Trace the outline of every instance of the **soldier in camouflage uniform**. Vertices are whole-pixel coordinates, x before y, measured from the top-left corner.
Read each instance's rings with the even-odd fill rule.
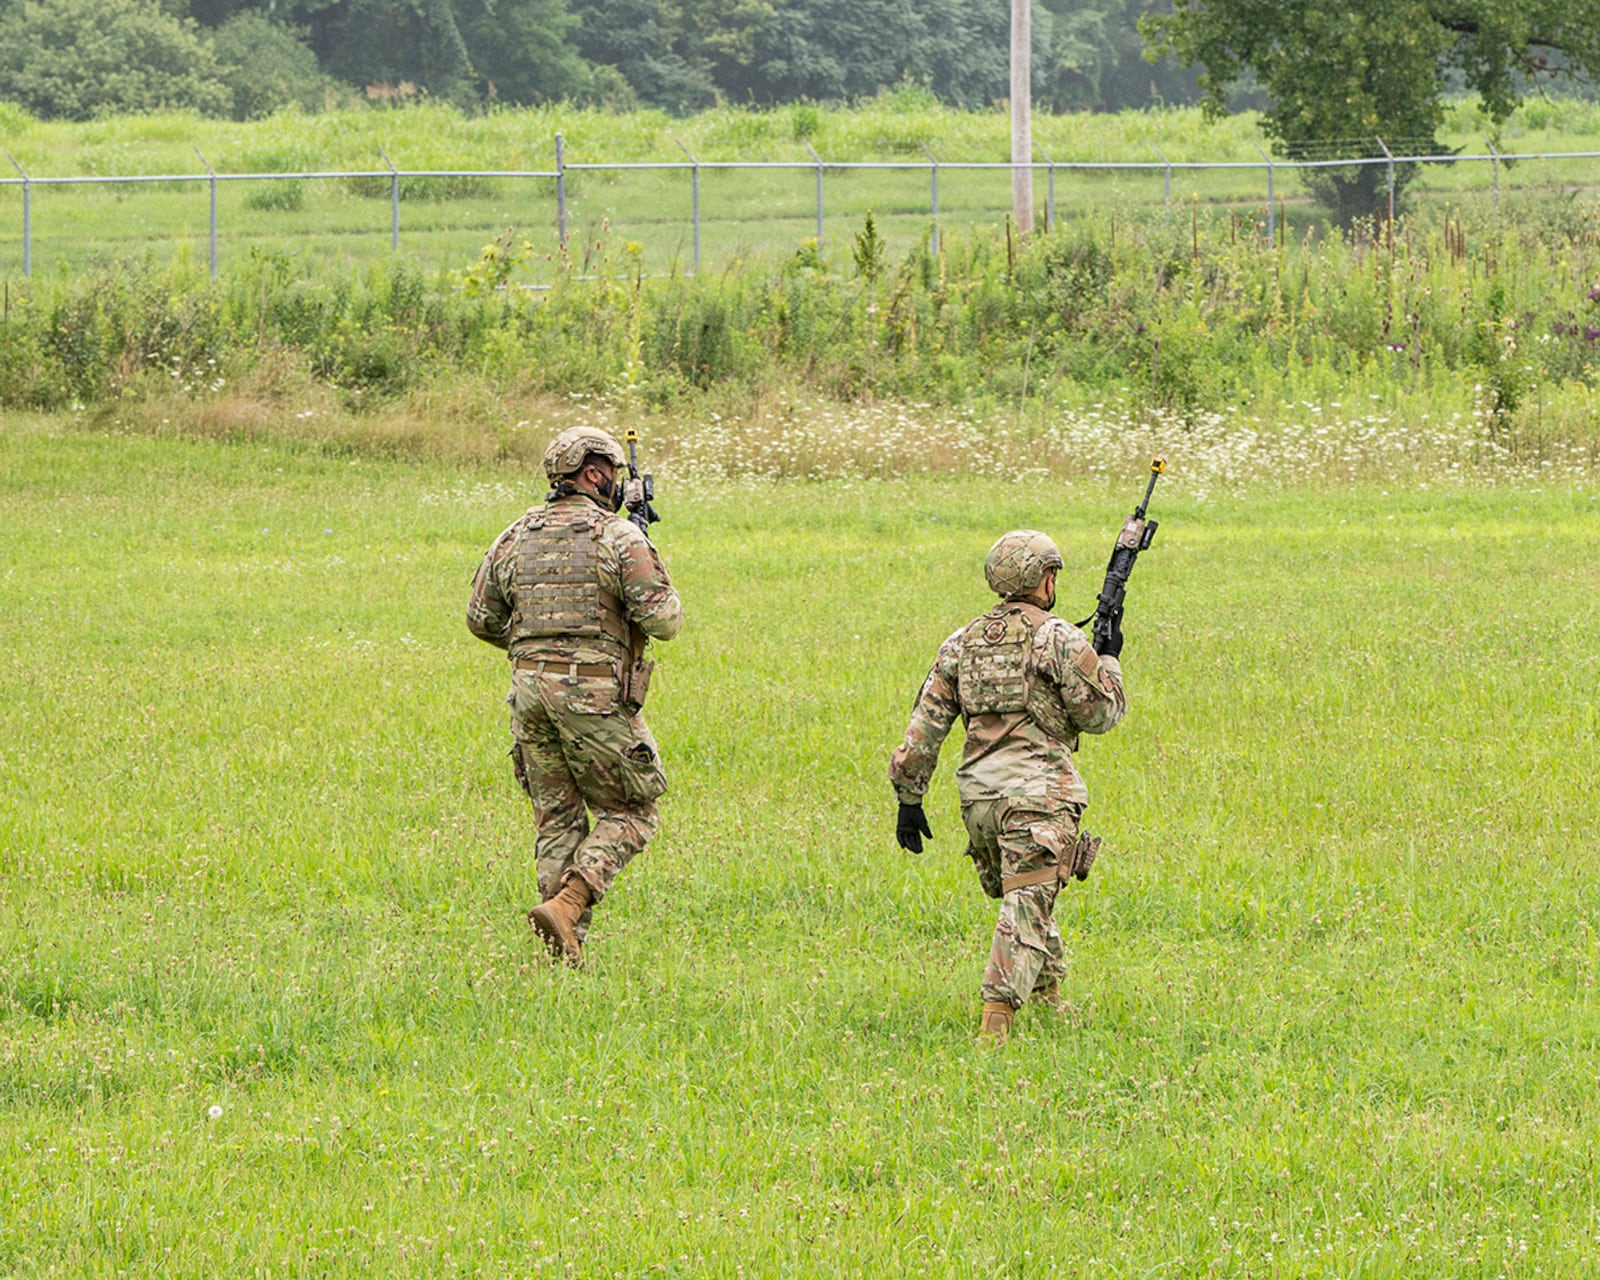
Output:
[[[513,670],[510,703],[515,775],[536,808],[537,876],[542,902],[529,913],[529,922],[554,955],[577,967],[594,909],[624,868],[658,829],[656,800],[667,788],[656,744],[641,713],[652,664],[644,658],[646,639],[669,640],[682,628],[682,607],[666,568],[646,535],[643,494],[618,479],[626,458],[616,440],[595,428],[572,428],[558,435],[542,460],[553,489],[541,506],[531,509],[495,539],[475,577],[466,622],[476,637],[507,651]]]
[[[1086,875],[1096,841],[1080,840],[1080,823],[1089,795],[1072,759],[1080,733],[1105,733],[1118,723],[1126,708],[1120,668],[1120,618],[1105,651],[1097,654],[1082,630],[1052,615],[1056,575],[1064,562],[1053,540],[1041,533],[1022,529],[1002,535],[987,554],[985,577],[1002,602],[946,639],[917,698],[903,742],[893,753],[889,773],[898,799],[897,840],[908,851],[921,853],[923,836],[931,836],[922,805],[943,742],[957,716],[965,722],[965,745],[956,774],[971,857],[985,893],[1002,901],[982,985],[983,1011],[979,1038],[995,1044],[1007,1039],[1016,1010],[1031,997],[1053,1005],[1065,969],[1061,939],[1052,915],[1055,896],[1068,874]]]

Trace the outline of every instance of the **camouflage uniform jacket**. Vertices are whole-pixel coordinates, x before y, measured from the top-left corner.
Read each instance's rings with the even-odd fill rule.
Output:
[[[544,520],[591,521],[596,510],[603,512],[596,551],[599,589],[620,601],[628,622],[652,639],[669,640],[678,634],[683,622],[682,605],[662,560],[650,541],[627,519],[609,512],[587,494],[569,494],[548,499],[542,508],[532,508],[497,537],[476,573],[467,610],[467,626],[480,639],[507,650],[509,658],[538,658],[586,664],[615,664],[616,655],[604,637],[548,636],[511,643],[514,602],[514,580],[519,542],[536,515],[543,514]]]
[[[1117,724],[1126,709],[1120,665],[1116,657],[1096,655],[1087,637],[1076,626],[1028,605],[1035,629],[1027,660],[1027,702],[1024,710],[1006,713],[964,715],[959,684],[964,626],[946,639],[916,700],[903,743],[893,752],[889,773],[900,803],[920,804],[930,782],[945,738],[958,715],[965,720],[966,740],[956,775],[962,804],[1009,797],[1035,800],[1051,810],[1067,804],[1087,805],[1088,791],[1072,760],[1079,733],[1105,733]],[[1008,601],[993,612],[999,614],[1016,603]]]

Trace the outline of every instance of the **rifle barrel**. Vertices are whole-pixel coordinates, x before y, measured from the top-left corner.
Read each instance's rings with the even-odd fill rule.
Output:
[[[1165,460],[1164,456],[1158,456],[1152,461],[1150,478],[1144,495],[1134,514],[1136,518],[1144,518],[1147,507],[1153,493],[1154,485],[1164,471],[1165,467]]]

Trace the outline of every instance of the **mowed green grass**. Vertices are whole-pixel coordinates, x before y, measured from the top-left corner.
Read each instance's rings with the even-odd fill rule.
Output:
[[[1157,491],[1161,533],[1136,572],[1127,624],[1128,719],[1080,753],[1105,846],[1093,876],[1057,908],[1073,964],[1065,1016],[1026,1008],[1005,1051],[976,1051],[977,987],[994,915],[964,861],[948,749],[928,807],[936,839],[920,859],[895,848],[885,764],[934,649],[983,606],[982,553],[1009,526],[1046,527],[1067,550],[1060,613],[1087,612],[1113,531],[1140,488],[978,481],[717,485],[663,477],[659,537],[689,611],[683,636],[664,648],[649,710],[672,777],[660,835],[602,906],[584,974],[549,966],[522,923],[534,895],[532,822],[505,761],[504,658],[470,638],[460,618],[478,556],[535,491],[533,476],[238,445],[107,436],[13,418],[0,445],[0,1275],[633,1276],[1581,1276],[1600,1263],[1594,1102],[1600,1069],[1596,866],[1600,506],[1590,489],[1309,487],[1197,500],[1176,472]]]

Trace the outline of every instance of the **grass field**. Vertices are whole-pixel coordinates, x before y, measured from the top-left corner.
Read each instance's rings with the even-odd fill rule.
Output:
[[[398,234],[400,252],[429,271],[463,267],[508,226],[552,248],[558,234],[555,183],[551,177],[413,177],[441,170],[553,172],[556,133],[565,139],[570,231],[575,253],[607,229],[638,243],[650,271],[687,271],[695,266],[691,156],[701,162],[701,267],[708,270],[752,254],[790,254],[818,234],[815,153],[832,164],[823,181],[823,246],[843,247],[870,210],[897,254],[926,236],[934,223],[931,153],[939,159],[938,225],[945,236],[1001,223],[1011,205],[1009,170],[962,167],[1009,161],[1008,118],[1003,110],[955,112],[916,90],[890,93],[858,107],[829,109],[803,103],[765,112],[727,107],[679,120],[651,111],[617,114],[561,106],[466,116],[441,104],[230,123],[174,113],[72,124],[33,121],[0,104],[0,141],[34,180],[29,211],[33,272],[78,268],[95,258],[139,255],[209,262],[210,191],[206,181],[155,184],[106,181],[160,175],[256,175],[217,185],[218,259],[222,269],[262,253],[332,264],[381,259],[392,245],[389,159],[403,172]],[[1134,112],[1035,116],[1035,202],[1041,219],[1053,202],[1056,219],[1152,215],[1187,220],[1192,209],[1265,225],[1269,184],[1258,120],[1252,112],[1209,123],[1195,107]],[[1413,186],[1412,208],[1425,211],[1574,206],[1594,188],[1592,159],[1519,160],[1497,169],[1489,160],[1488,124],[1474,102],[1452,106],[1439,138],[1464,160],[1425,167]],[[1600,108],[1582,102],[1533,99],[1506,124],[1493,145],[1506,156],[1600,151]],[[24,215],[21,176],[8,162],[0,178],[0,277],[22,273]],[[1302,236],[1327,220],[1292,169],[1279,163],[1269,181],[1286,234]],[[361,178],[283,179],[270,174],[361,173]],[[1073,163],[1145,166],[1119,169],[1072,168]],[[867,170],[844,167],[862,162],[907,167]],[[47,185],[63,178],[97,179],[86,185]],[[728,163],[793,167],[725,169]],[[606,165],[680,166],[605,170]]]
[[[505,761],[504,662],[461,625],[468,580],[483,549],[533,493],[531,473],[253,444],[111,436],[13,415],[0,437],[0,1276],[193,1276],[1585,1276],[1600,1264],[1595,1092],[1600,1075],[1596,861],[1600,511],[1591,482],[1386,481],[1279,488],[1248,477],[1207,494],[1176,465],[1156,497],[1162,532],[1135,576],[1127,627],[1128,720],[1081,753],[1105,847],[1093,877],[1058,906],[1073,964],[1065,1016],[1025,1009],[1005,1051],[975,1051],[977,986],[993,915],[964,862],[948,758],[931,795],[932,850],[917,860],[894,848],[885,761],[937,642],[985,604],[980,559],[995,534],[1019,523],[1049,528],[1066,547],[1061,613],[1086,611],[1113,532],[1142,479],[745,482],[664,474],[660,534],[690,619],[662,659],[649,711],[672,778],[661,834],[604,905],[582,975],[544,962],[521,921],[533,893],[531,820]]]

